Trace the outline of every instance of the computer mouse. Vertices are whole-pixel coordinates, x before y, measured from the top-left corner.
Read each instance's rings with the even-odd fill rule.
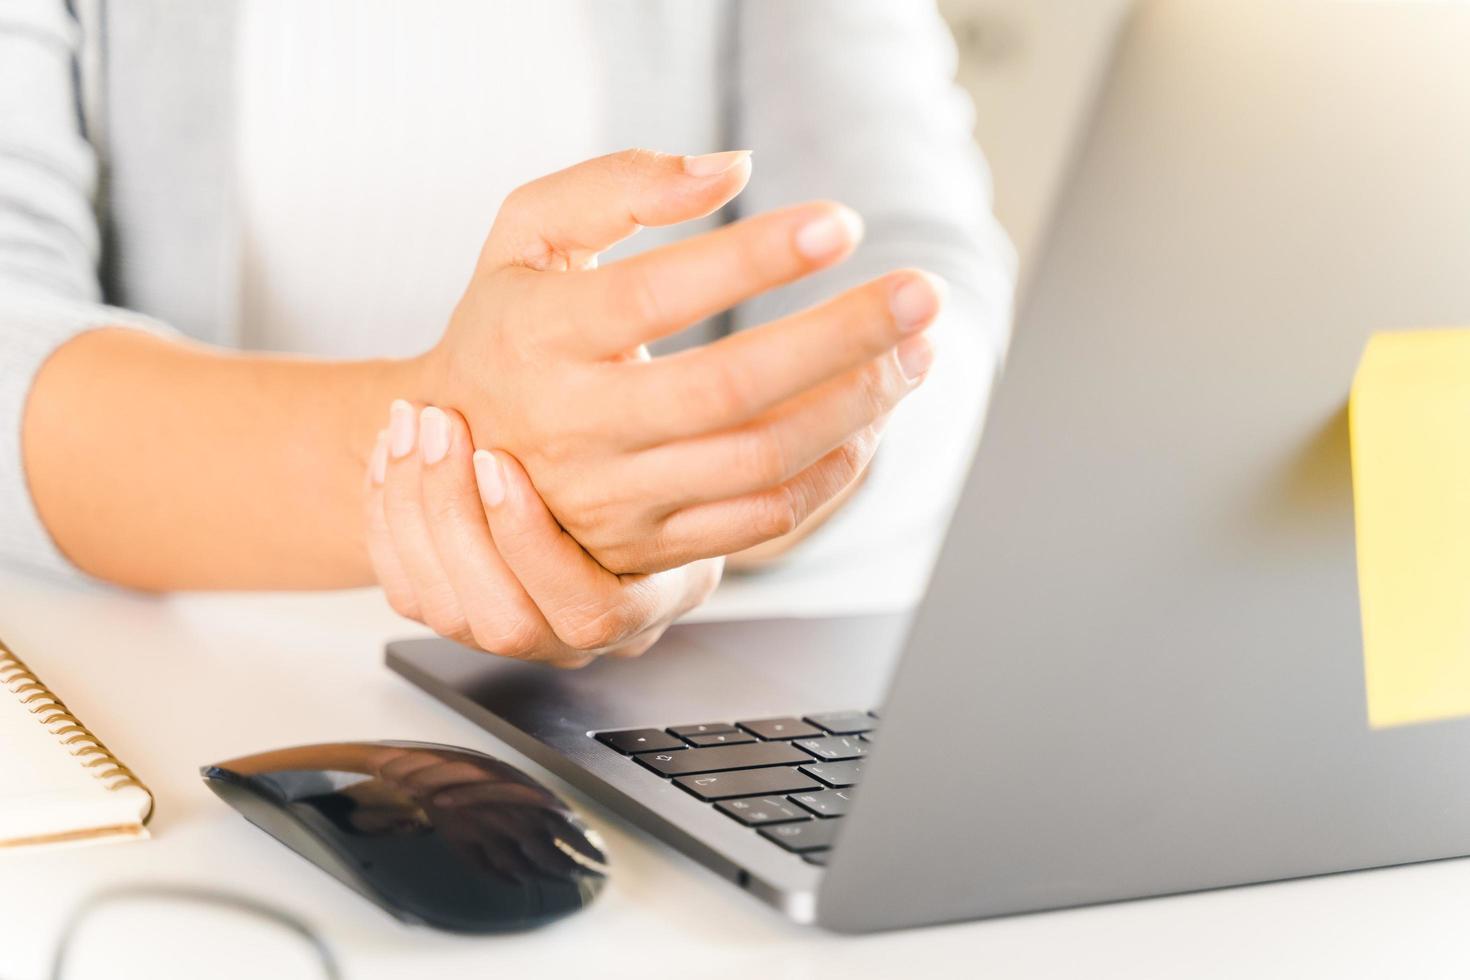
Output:
[[[524,929],[546,923],[587,906],[605,886],[607,866],[602,843],[555,794],[512,766],[476,751],[431,743],[386,741],[311,745],[272,751],[202,767],[201,775],[213,791],[261,829],[403,921],[461,933],[490,933]]]

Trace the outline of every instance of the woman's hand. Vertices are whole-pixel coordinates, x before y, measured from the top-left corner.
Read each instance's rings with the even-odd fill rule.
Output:
[[[652,575],[613,575],[597,563],[557,524],[516,459],[504,452],[474,452],[469,431],[460,414],[430,406],[417,413],[407,402],[395,402],[370,459],[365,494],[369,552],[392,608],[447,637],[498,654],[566,667],[582,667],[600,655],[637,656],[649,648],[676,617],[705,600],[720,580],[722,559],[705,560]]]
[[[646,225],[668,225],[708,214],[734,198],[751,175],[748,154],[732,153],[690,158],[632,151],[590,161],[522,186],[505,201],[444,339],[425,359],[431,401],[463,412],[478,447],[503,450],[522,462],[555,519],[601,565],[616,572],[656,572],[735,552],[788,534],[861,474],[877,444],[878,422],[925,377],[933,356],[923,332],[941,308],[939,283],[920,271],[896,271],[811,309],[703,347],[651,360],[643,345],[846,258],[861,235],[857,216],[837,204],[817,202],[771,212],[598,269],[597,254]],[[508,461],[510,496],[529,487],[516,464]],[[663,592],[640,579],[621,586]]]

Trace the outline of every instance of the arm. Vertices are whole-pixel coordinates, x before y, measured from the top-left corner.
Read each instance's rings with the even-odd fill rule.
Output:
[[[819,202],[776,211],[600,269],[592,259],[642,224],[673,224],[717,209],[741,190],[750,172],[743,154],[721,155],[710,168],[699,160],[637,151],[601,158],[535,181],[512,194],[496,219],[474,276],[439,343],[423,357],[399,362],[342,363],[228,354],[112,329],[85,333],[58,348],[37,376],[24,413],[25,470],[38,509],[60,548],[80,567],[113,581],[144,588],[323,587],[369,581],[369,559],[356,519],[359,474],[385,401],[392,396],[456,409],[467,419],[476,445],[506,450],[523,463],[559,522],[605,567],[624,573],[658,572],[757,543],[790,530],[853,478],[863,455],[845,443],[918,385],[891,356],[896,345],[920,343],[940,300],[921,272],[890,273],[812,309],[698,350],[649,361],[641,344],[746,298],[844,259],[856,241],[844,208]]]
[[[70,571],[33,510],[21,455],[19,422],[33,376],[56,348],[79,333],[97,325],[125,323],[144,330],[167,332],[161,324],[102,305],[95,271],[100,239],[91,207],[96,162],[81,129],[72,64],[79,35],[61,0],[8,0],[0,5],[0,557],[61,574]]]
[[[936,524],[947,516],[1009,335],[1015,257],[992,215],[986,165],[970,136],[971,107],[954,83],[955,47],[931,3],[872,0],[820,0],[795,5],[772,0],[748,0],[738,5],[736,140],[754,149],[762,172],[738,203],[739,209],[763,210],[818,192],[841,199],[864,216],[868,232],[851,261],[749,302],[736,311],[738,329],[797,308],[887,268],[914,264],[940,274],[951,287],[945,312],[929,332],[939,356],[925,384],[891,419],[871,479],[853,491],[837,522],[902,538]],[[764,545],[760,556],[768,560],[799,535]]]
[[[35,379],[24,420],[24,464],[38,512],[58,546],[82,570],[99,578],[139,588],[323,588],[371,584],[357,501],[363,471],[385,406],[395,397],[422,398],[426,382],[422,359],[349,363],[234,354],[127,329],[100,329],[81,334],[51,355]]]

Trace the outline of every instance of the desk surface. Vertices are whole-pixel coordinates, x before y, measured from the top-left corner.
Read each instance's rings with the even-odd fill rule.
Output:
[[[1011,977],[1470,976],[1470,943],[1463,938],[1470,901],[1470,861],[1462,860],[860,938],[840,937],[792,925],[715,876],[630,827],[564,785],[559,786],[606,836],[615,871],[609,890],[591,910],[539,933],[474,941],[401,926],[246,823],[205,789],[195,773],[199,764],[295,743],[396,737],[439,741],[487,750],[559,784],[482,731],[388,672],[380,663],[383,640],[411,632],[370,591],[322,595],[188,596],[155,599],[76,589],[0,577],[0,624],[8,641],[110,745],[152,785],[159,799],[151,842],[0,855],[0,978],[41,978],[65,913],[93,889],[130,882],[190,882],[225,887],[288,907],[318,927],[339,953],[350,979],[479,974],[492,965],[497,976],[609,977],[722,976],[793,978],[985,975]]]

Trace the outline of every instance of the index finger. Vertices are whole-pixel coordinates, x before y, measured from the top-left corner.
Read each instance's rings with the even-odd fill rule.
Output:
[[[505,199],[482,251],[478,267],[483,270],[513,263],[556,272],[583,268],[594,256],[646,226],[660,226],[691,220],[717,210],[742,190],[751,175],[748,151],[732,151],[688,158],[635,148],[586,161],[518,187]]]

